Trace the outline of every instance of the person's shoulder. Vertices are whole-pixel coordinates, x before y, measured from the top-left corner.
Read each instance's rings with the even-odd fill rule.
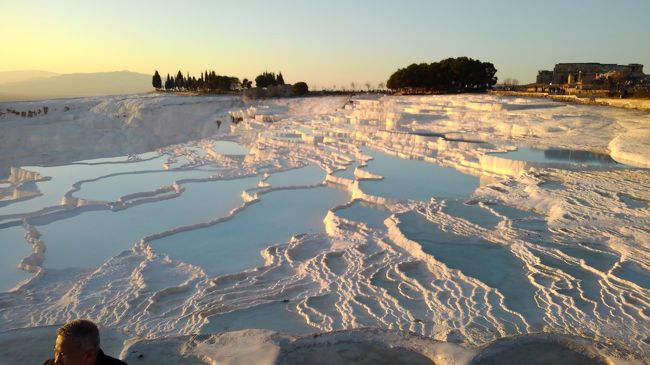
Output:
[[[49,359],[48,361],[47,359],[43,365],[54,365],[54,361],[53,359]]]
[[[98,353],[97,364],[100,365],[126,365],[128,364],[120,360],[109,356],[104,354],[102,350]]]

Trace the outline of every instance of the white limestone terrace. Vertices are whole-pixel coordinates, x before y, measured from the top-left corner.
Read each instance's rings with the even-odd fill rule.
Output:
[[[308,354],[321,348],[321,359],[364,363],[366,354],[388,344],[396,351],[384,353],[385,358],[416,363],[465,364],[519,356],[508,351],[519,348],[560,354],[572,350],[576,361],[641,363],[650,355],[650,207],[650,113],[602,107],[483,95],[269,99],[246,104],[233,97],[181,97],[154,94],[0,104],[0,110],[45,110],[30,119],[0,114],[0,244],[6,254],[0,264],[0,343],[8,344],[75,317],[95,319],[114,338],[123,338],[122,357],[138,363],[251,363],[288,363],[315,360]],[[514,160],[506,151],[530,149],[560,151],[560,159]],[[608,155],[620,164],[589,163],[572,159],[573,150],[581,157]],[[34,336],[31,346],[51,346],[52,338]],[[20,350],[4,346],[3,358],[15,359]]]

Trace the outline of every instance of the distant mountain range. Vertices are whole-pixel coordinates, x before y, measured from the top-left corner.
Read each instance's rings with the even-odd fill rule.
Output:
[[[36,70],[21,70],[19,71],[0,71],[0,84],[19,82],[50,77],[60,75],[52,72]]]
[[[32,100],[56,98],[78,97],[108,95],[140,93],[149,91],[153,89],[151,84],[152,76],[128,71],[105,72],[91,73],[56,74],[44,71],[11,71],[9,72],[0,72],[0,101]]]

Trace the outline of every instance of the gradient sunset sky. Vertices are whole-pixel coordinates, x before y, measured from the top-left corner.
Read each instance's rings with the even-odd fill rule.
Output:
[[[650,73],[650,0],[591,1],[583,0],[544,1],[486,0],[429,1],[421,0],[328,1],[268,0],[211,1],[115,0],[0,0],[0,71],[41,70],[63,73],[127,70],[151,74],[157,69],[164,75],[181,70],[197,75],[204,69],[213,69],[221,74],[251,78],[263,71],[282,71],[287,82],[306,81],[314,88],[327,87],[385,81],[392,72],[411,63],[430,62],[449,57],[467,56],[494,63],[500,79],[512,77],[524,82],[533,82],[538,69],[549,69],[559,62],[643,63],[645,72]]]

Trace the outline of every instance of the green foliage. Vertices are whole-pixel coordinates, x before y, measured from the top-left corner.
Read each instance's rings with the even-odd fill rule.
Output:
[[[308,85],[304,82],[298,82],[292,85],[292,87],[294,95],[299,96],[305,95],[309,93]]]
[[[218,75],[215,71],[208,72],[207,69],[204,73],[203,71],[198,79],[188,73],[184,76],[180,70],[176,75],[176,77],[171,77],[168,73],[163,87],[167,90],[181,90],[196,91],[200,90],[208,92],[213,91],[224,92],[236,89],[240,87],[240,80],[236,77]]]
[[[156,70],[152,78],[152,84],[155,89],[157,89],[157,90],[162,88],[162,81],[160,76],[157,70]]]
[[[282,75],[280,72],[276,77],[276,74],[271,72],[263,72],[262,74],[258,75],[255,79],[256,86],[259,88],[263,88],[271,86],[284,85],[284,80]]]
[[[184,88],[185,84],[183,75],[181,71],[179,70],[175,79],[175,84],[176,88],[180,89]]]
[[[174,79],[169,76],[171,75],[167,74],[167,77],[164,85],[166,90],[171,90],[175,88]]]
[[[400,69],[391,75],[387,83],[387,87],[394,90],[408,88],[420,89],[429,91],[444,92],[483,91],[493,86],[497,81],[495,75],[497,71],[492,63],[484,62],[465,57],[451,58],[429,64],[424,63],[418,64],[413,64],[405,68]]]

